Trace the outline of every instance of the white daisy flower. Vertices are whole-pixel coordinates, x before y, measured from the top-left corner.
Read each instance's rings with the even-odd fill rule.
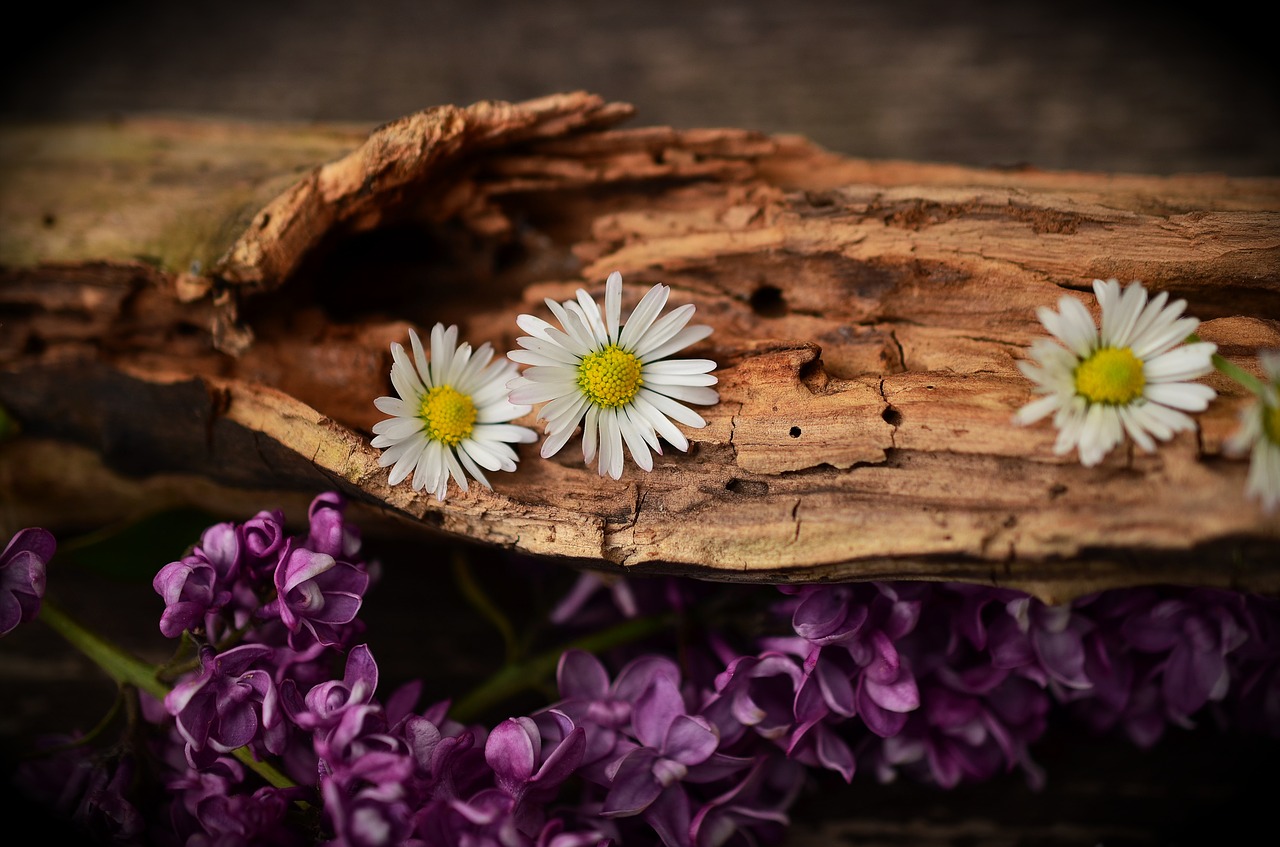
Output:
[[[1250,454],[1250,465],[1246,485],[1246,494],[1259,500],[1264,510],[1269,513],[1280,507],[1280,350],[1260,352],[1259,360],[1266,381],[1261,386],[1256,400],[1241,412],[1241,427],[1224,444],[1228,452],[1237,455]]]
[[[1210,386],[1189,381],[1211,372],[1216,345],[1208,342],[1182,343],[1199,327],[1198,319],[1181,316],[1187,304],[1182,299],[1167,305],[1167,291],[1151,297],[1138,281],[1122,290],[1116,279],[1092,282],[1103,315],[1100,332],[1083,303],[1066,295],[1059,300],[1059,312],[1040,306],[1036,315],[1061,345],[1045,338],[1035,341],[1029,351],[1036,361],[1019,361],[1018,368],[1036,384],[1035,393],[1045,395],[1021,408],[1013,418],[1017,424],[1031,424],[1051,414],[1059,431],[1054,452],[1061,456],[1078,447],[1081,464],[1094,467],[1127,435],[1145,451],[1154,452],[1156,439],[1166,441],[1177,432],[1195,428],[1187,412],[1202,412],[1217,394]]]
[[[372,446],[382,450],[377,463],[383,467],[392,466],[388,484],[395,486],[412,474],[412,486],[415,491],[427,490],[443,502],[451,475],[461,491],[468,491],[467,474],[491,489],[483,471],[514,471],[518,458],[511,444],[536,441],[536,431],[508,422],[529,412],[532,407],[515,405],[508,399],[506,384],[516,373],[515,365],[501,359],[491,362],[494,353],[488,342],[473,351],[468,343],[457,345],[457,327],[437,323],[431,331],[429,361],[417,334],[411,328],[412,362],[399,342],[391,343],[393,362],[390,378],[398,397],[378,397],[374,402],[378,410],[393,417],[374,424]]]
[[[669,286],[655,284],[634,308],[625,324],[620,323],[622,277],[615,271],[606,280],[604,312],[583,288],[578,290],[576,302],[545,300],[560,327],[532,315],[521,315],[516,323],[530,335],[516,339],[521,349],[507,353],[512,361],[530,366],[508,384],[512,403],[543,404],[536,419],[546,421],[542,457],[554,456],[582,423],[584,461],[589,464],[598,457],[598,472],[618,479],[622,474],[625,444],[636,464],[646,471],[652,470],[652,453],[662,454],[659,437],[684,452],[689,442],[672,421],[692,427],[705,427],[704,418],[683,404],[711,405],[719,400],[711,373],[717,363],[707,359],[663,359],[711,334],[709,326],[686,326],[696,308],[690,303],[658,318],[669,297]]]

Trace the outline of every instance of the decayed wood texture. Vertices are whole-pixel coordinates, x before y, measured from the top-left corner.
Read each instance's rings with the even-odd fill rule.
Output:
[[[1016,427],[1010,417],[1032,394],[1014,364],[1042,331],[1034,311],[1067,293],[1093,306],[1091,279],[1139,280],[1184,299],[1225,356],[1255,374],[1258,349],[1280,346],[1280,181],[1197,175],[1163,177],[991,170],[837,157],[799,139],[741,131],[619,127],[631,109],[577,92],[524,103],[435,108],[370,131],[127,121],[113,126],[5,130],[0,253],[0,402],[23,428],[0,467],[11,519],[55,525],[80,503],[92,515],[178,498],[226,507],[266,489],[300,495],[333,486],[405,531],[444,532],[584,565],[737,580],[916,578],[996,582],[1058,601],[1105,587],[1169,581],[1280,591],[1280,523],[1243,499],[1246,461],[1222,454],[1246,395],[1218,374],[1206,378],[1221,394],[1198,424],[1153,454],[1120,448],[1094,469],[1052,454],[1052,426]],[[631,467],[616,482],[583,465],[577,440],[548,461],[526,446],[517,471],[440,503],[403,485],[391,489],[369,443],[374,397],[389,392],[389,343],[438,320],[459,325],[465,339],[511,349],[520,312],[546,313],[542,298],[568,299],[579,286],[598,294],[609,271],[624,274],[624,311],[658,281],[716,331],[687,355],[715,358],[721,397],[685,454],[670,449],[648,474]]]

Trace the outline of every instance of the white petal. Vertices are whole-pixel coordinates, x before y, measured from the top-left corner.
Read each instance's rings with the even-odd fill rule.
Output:
[[[715,375],[696,373],[694,374],[649,374],[642,376],[643,382],[651,387],[664,393],[671,393],[665,390],[664,386],[696,386],[705,387],[714,385],[719,381]]]
[[[662,359],[698,342],[710,335],[712,331],[711,326],[699,325],[686,327],[665,343],[648,351],[642,358],[646,361],[654,361]]]
[[[517,339],[517,343],[526,350],[522,351],[514,351],[507,356],[514,361],[525,361],[514,357],[517,352],[527,356],[540,356],[558,363],[575,366],[579,363],[580,357],[571,352],[561,345],[541,339],[525,336]]]
[[[614,271],[607,277],[605,289],[605,307],[604,312],[606,336],[610,344],[617,344],[619,337],[621,306],[622,278],[620,272]]]
[[[1082,398],[1074,397],[1069,403],[1060,407],[1054,419],[1054,423],[1058,430],[1058,436],[1055,442],[1054,451],[1056,455],[1064,455],[1078,446],[1084,426],[1089,405]]]
[[[559,451],[574,433],[576,428],[569,427],[557,433],[550,433],[544,441],[540,450],[540,454],[542,458],[549,458]]]
[[[1210,386],[1198,383],[1181,382],[1183,383],[1157,383],[1146,386],[1144,396],[1151,401],[1180,410],[1198,412],[1206,409],[1210,401],[1216,397],[1216,391]]]
[[[531,428],[517,425],[502,423],[485,423],[475,427],[473,438],[488,442],[521,443],[531,443],[537,440],[537,433]]]
[[[1154,357],[1184,342],[1200,326],[1197,318],[1182,318],[1171,323],[1159,332],[1151,331],[1143,334],[1142,338],[1138,339],[1131,348],[1134,355],[1145,361]]]
[[[1204,376],[1213,370],[1212,357],[1218,347],[1212,343],[1202,342],[1178,347],[1156,356],[1144,362],[1144,374],[1148,382],[1163,382],[1189,380]]]
[[[625,418],[624,438],[628,428],[636,434],[640,436],[652,451],[658,455],[662,454],[661,444],[655,429],[633,403],[620,409],[620,416]]]
[[[374,399],[374,404],[377,409],[383,413],[398,417],[403,417],[409,408],[401,398],[395,397],[382,396]]]
[[[518,385],[510,390],[509,399],[513,404],[530,405],[546,402],[565,395],[578,393],[576,384],[563,385],[565,384],[531,382],[525,381],[523,385]]]
[[[1173,436],[1175,431],[1156,410],[1168,408],[1151,403],[1134,403],[1124,407],[1123,417],[1127,418],[1126,429],[1129,425],[1128,421],[1160,441],[1167,441]]]
[[[667,417],[652,404],[643,393],[639,393],[633,400],[631,406],[632,413],[640,415],[662,437],[679,450],[686,451],[689,444],[684,436]]]
[[[430,374],[428,361],[423,349],[422,343],[416,332],[411,327],[409,331],[414,363],[413,372],[415,377],[424,385],[430,382]]]
[[[647,292],[630,315],[620,334],[618,343],[625,349],[634,349],[636,344],[650,328],[667,303],[670,290],[668,286],[656,284]]]
[[[413,481],[414,490],[421,490],[425,489],[433,493],[437,492],[440,487],[441,478],[444,473],[443,464],[443,445],[438,442],[429,441],[419,462]]]
[[[489,449],[480,442],[473,438],[463,440],[458,446],[460,452],[471,456],[477,464],[490,471],[509,470],[512,468],[504,468],[505,463],[501,456]]]
[[[651,361],[662,357],[651,355],[651,351],[664,345],[678,334],[688,323],[695,311],[693,304],[686,304],[657,319],[646,332],[634,340],[634,353],[643,359]]]
[[[421,419],[409,417],[411,418],[394,418],[381,421],[373,425],[373,432],[394,441],[401,441],[423,430],[424,424]]]
[[[716,362],[708,359],[675,359],[669,360],[648,362],[643,365],[642,374],[646,376],[652,374],[675,375],[705,374],[717,368]]]
[[[1116,411],[1126,433],[1137,443],[1140,448],[1149,453],[1154,451],[1156,446],[1144,425],[1143,419],[1139,415],[1135,414],[1133,406],[1117,406]]]
[[[585,464],[590,465],[596,455],[599,442],[599,434],[601,410],[593,405],[588,408],[583,420],[582,452]]]
[[[1014,423],[1021,425],[1028,425],[1038,421],[1055,411],[1062,404],[1062,398],[1055,394],[1042,397],[1025,405],[1014,414]]]
[[[589,330],[593,338],[600,344],[609,344],[608,330],[598,304],[584,288],[577,290],[577,301],[569,301],[564,304],[569,312],[578,316]]]
[[[558,431],[566,427],[574,427],[585,413],[590,402],[582,393],[574,392],[550,401],[539,411],[539,418],[547,421],[547,432]]]
[[[469,490],[468,485],[467,477],[457,459],[453,450],[445,449],[442,453],[447,468],[449,473],[461,490],[465,492]]]
[[[1081,358],[1085,357],[1097,346],[1098,336],[1092,317],[1081,302],[1072,297],[1065,295],[1059,299],[1059,311],[1055,312],[1043,306],[1037,309],[1037,315],[1048,331],[1062,342],[1071,351]]]
[[[625,457],[623,453],[622,436],[619,423],[616,416],[616,410],[603,410],[600,415],[599,426],[600,453],[599,460],[599,473],[603,475],[607,474],[615,480],[620,479]]]
[[[647,472],[652,470],[653,464],[651,452],[642,435],[641,430],[637,429],[624,410],[613,410],[616,425],[633,459],[640,468]],[[619,463],[618,476],[621,472],[621,463]]]
[[[1132,332],[1147,302],[1148,296],[1145,287],[1136,282],[1126,287],[1120,297],[1114,297],[1118,286],[1106,286],[1107,297],[1098,294],[1102,313],[1101,342],[1104,346],[1123,347],[1129,346]],[[1100,288],[1095,280],[1095,292]]]
[[[700,428],[705,426],[706,422],[699,414],[670,398],[647,389],[641,388],[636,397],[642,397],[663,414],[675,421],[688,426]]]
[[[381,452],[378,458],[378,464],[384,468],[398,463],[406,454],[413,453],[413,457],[405,466],[410,469],[416,463],[417,457],[425,447],[427,442],[427,438],[419,438],[407,440],[393,444]],[[394,485],[408,473],[408,469],[396,481],[388,483]],[[395,476],[394,470],[391,476]]]
[[[417,398],[426,392],[426,387],[401,345],[393,342],[391,348],[393,359],[393,365],[390,376],[394,388],[399,396],[407,401],[413,398]]]
[[[458,458],[468,473],[487,488],[492,490],[492,486],[483,472],[469,456],[465,451],[458,452]]]
[[[445,329],[442,323],[438,323],[432,328],[430,343],[431,359],[429,363],[430,369],[430,377],[433,386],[440,386],[446,384],[446,375],[456,346],[457,332],[456,324]]]
[[[472,351],[464,366],[451,376],[451,384],[462,393],[473,394],[480,386],[485,384],[503,369],[510,367],[514,370],[514,365],[504,359],[494,363],[495,367],[486,371],[493,359],[494,351],[490,344],[487,342]]]
[[[1092,404],[1086,414],[1080,437],[1078,448],[1081,461],[1086,467],[1097,465],[1122,439],[1123,433],[1119,417],[1114,408],[1103,404]]]
[[[718,402],[718,393],[711,388],[696,386],[661,385],[652,387],[653,393],[664,395],[685,403],[691,403],[697,405],[711,405]]]
[[[410,442],[405,442],[406,448],[400,456],[396,459],[395,464],[389,475],[388,484],[393,486],[398,484],[406,478],[422,460],[423,455],[429,443],[427,439],[423,438]]]
[[[543,340],[547,339],[547,331],[554,328],[552,324],[541,318],[533,315],[525,314],[520,314],[516,320],[517,326],[532,337]],[[549,303],[553,301],[546,301]]]

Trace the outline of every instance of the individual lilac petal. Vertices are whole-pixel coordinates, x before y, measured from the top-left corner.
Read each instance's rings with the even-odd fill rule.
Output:
[[[824,767],[840,774],[846,782],[851,782],[856,770],[856,761],[850,748],[837,734],[824,724],[818,724],[813,733],[814,750],[818,760]]]
[[[865,607],[860,606],[850,611],[847,594],[840,590],[820,587],[807,594],[795,609],[792,622],[796,633],[812,641],[820,641],[834,635],[855,633],[867,614]],[[851,614],[855,616],[854,620],[848,621]]]
[[[887,709],[876,703],[867,690],[866,678],[864,676],[857,692],[858,713],[866,727],[881,738],[898,734],[907,721],[907,713]]]
[[[691,823],[691,813],[688,796],[681,790],[669,790],[661,793],[645,812],[645,820],[655,831],[667,847],[691,847],[690,827]]]
[[[848,670],[829,658],[825,661],[820,658],[814,667],[814,673],[817,679],[825,705],[838,714],[849,717],[856,713],[855,693],[853,681]]]
[[[685,707],[682,695],[674,682],[665,676],[656,676],[636,703],[633,712],[632,721],[636,737],[644,746],[657,749],[662,747],[668,730],[677,716],[685,714]]]
[[[351,560],[359,553],[362,543],[358,527],[345,520],[346,499],[337,492],[331,491],[316,496],[308,508],[309,529],[305,547],[338,559]]]
[[[1082,640],[1079,632],[1068,629],[1058,632],[1037,629],[1032,632],[1031,639],[1042,665],[1049,675],[1062,684],[1072,688],[1085,689],[1093,685],[1084,673],[1084,649]]]
[[[522,785],[533,775],[541,750],[541,737],[532,719],[525,717],[506,719],[491,731],[485,746],[485,759],[497,774],[499,786],[507,790],[512,785]]]
[[[581,764],[586,750],[586,730],[582,727],[572,727],[546,758],[531,781],[542,787],[556,787],[573,774]]]
[[[698,716],[677,715],[667,731],[662,750],[665,755],[687,766],[698,764],[708,759],[715,751],[719,742],[719,734],[705,719]]]
[[[610,685],[607,671],[599,660],[591,653],[580,650],[567,650],[561,655],[557,669],[558,688],[562,697],[574,699],[602,699],[607,693]]]
[[[888,683],[879,682],[868,675],[863,678],[861,687],[869,699],[877,705],[890,711],[904,713],[914,710],[920,706],[920,697],[916,682],[910,673],[902,672],[896,679]]]
[[[1190,649],[1173,650],[1165,666],[1162,688],[1166,700],[1181,715],[1192,715],[1208,702],[1216,691],[1225,692],[1224,682],[1230,677],[1224,656],[1216,651],[1194,651]]]
[[[896,648],[888,634],[881,630],[876,630],[870,634],[869,645],[872,651],[872,660],[864,669],[864,673],[870,680],[887,684],[898,679],[900,670],[900,658]]]
[[[643,747],[634,750],[621,759],[612,780],[612,784],[601,809],[601,814],[606,817],[624,817],[641,813],[653,803],[662,791],[662,787],[653,776],[653,767],[659,756],[655,750]]]
[[[613,697],[635,703],[653,682],[660,677],[667,679],[675,687],[679,687],[681,680],[680,669],[671,658],[655,654],[647,654],[629,662],[619,672],[613,684]]]

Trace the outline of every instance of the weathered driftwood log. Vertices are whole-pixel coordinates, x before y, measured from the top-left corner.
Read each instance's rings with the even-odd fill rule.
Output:
[[[1022,588],[1054,602],[1106,587],[1160,581],[1280,591],[1280,523],[1243,498],[1247,462],[1222,455],[1246,394],[1223,376],[1205,378],[1221,393],[1198,425],[1152,454],[1120,448],[1094,469],[1052,454],[1052,425],[1017,428],[1010,419],[1032,388],[1014,365],[1043,331],[1034,312],[1069,292],[1093,307],[1093,278],[1137,279],[1182,299],[1226,357],[1255,374],[1258,349],[1280,346],[1280,181],[1203,175],[1153,176],[988,170],[838,157],[799,139],[731,130],[617,129],[631,108],[578,92],[524,103],[435,108],[372,130],[129,120],[109,125],[7,128],[1,135],[0,403],[21,426],[0,463],[6,522],[53,526],[104,519],[146,505],[187,501],[243,517],[247,504],[334,487],[403,530],[451,534],[584,565],[747,581],[913,578],[981,581]],[[666,451],[649,474],[630,466],[617,482],[584,465],[576,441],[548,461],[526,446],[517,471],[440,503],[404,484],[392,489],[369,441],[374,397],[389,392],[389,344],[438,321],[458,324],[465,339],[511,349],[519,313],[546,314],[543,298],[568,299],[579,286],[598,293],[612,270],[627,282],[623,312],[658,281],[716,331],[688,354],[716,359],[721,398],[686,452]]]

